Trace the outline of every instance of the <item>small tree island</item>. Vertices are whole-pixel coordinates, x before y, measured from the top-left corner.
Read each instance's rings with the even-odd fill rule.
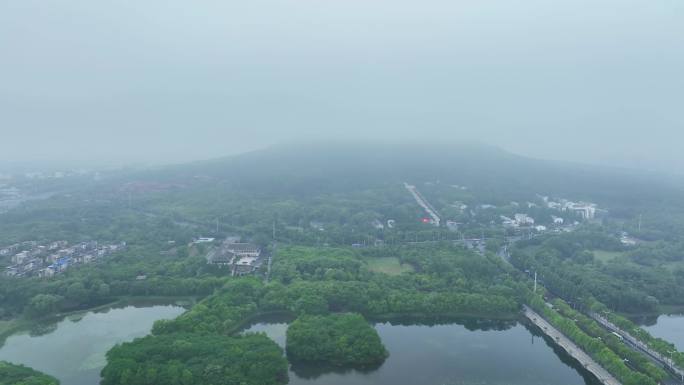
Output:
[[[248,334],[241,336],[204,335],[196,334],[168,334],[148,336],[115,346],[107,354],[108,364],[102,371],[102,385],[188,385],[202,384],[223,385],[282,385],[288,382],[286,361],[281,348],[264,334]]]
[[[322,316],[302,315],[288,327],[286,348],[288,356],[291,360],[303,362],[324,363],[336,366],[346,366],[367,367],[381,364],[388,357],[388,353],[383,344],[376,330],[359,314],[345,313]]]
[[[21,365],[17,365],[2,361],[0,361],[0,385],[59,385],[59,381],[53,377],[50,376]]]

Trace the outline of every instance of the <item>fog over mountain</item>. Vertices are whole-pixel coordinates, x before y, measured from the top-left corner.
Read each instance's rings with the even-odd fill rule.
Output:
[[[199,2],[170,1],[120,2],[11,0],[0,3],[0,161],[174,162],[213,158],[279,143],[318,139],[475,140],[533,157],[679,172],[684,162],[679,146],[684,140],[684,120],[681,103],[684,98],[684,3],[670,0],[536,1],[367,1],[255,0],[240,2],[211,1]]]

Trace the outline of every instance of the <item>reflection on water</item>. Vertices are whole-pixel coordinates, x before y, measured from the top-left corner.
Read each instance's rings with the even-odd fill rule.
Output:
[[[366,370],[315,367],[298,364],[291,365],[289,374],[291,385],[458,385],[597,385],[595,378],[585,371],[570,357],[540,336],[537,331],[516,322],[507,322],[476,320],[459,321],[435,320],[429,325],[418,324],[410,320],[391,321],[374,325],[391,355],[378,369]],[[244,332],[264,332],[281,346],[285,345],[287,325],[290,319],[270,318],[248,326]]]
[[[27,332],[19,333],[9,337],[0,349],[0,360],[26,365],[56,377],[65,385],[94,385],[99,383],[99,373],[106,363],[105,354],[115,344],[131,340],[148,334],[155,320],[175,318],[185,310],[179,306],[160,305],[147,307],[128,307],[91,312],[75,317],[69,317],[60,321],[36,325]]]
[[[342,367],[329,365],[300,363],[298,362],[290,362],[290,372],[295,374],[297,378],[308,380],[315,380],[322,376],[330,374],[334,374],[342,376],[352,373],[369,374],[379,369],[384,363],[379,363],[374,366],[358,368],[350,367]],[[290,384],[296,383],[291,380]]]
[[[379,368],[361,370],[301,365],[290,365],[290,385],[558,385],[597,385],[596,380],[577,365],[575,361],[540,335],[537,330],[518,323],[480,320],[457,321],[436,319],[420,324],[407,319],[379,322],[374,325],[391,355]],[[42,325],[29,332],[10,336],[0,351],[0,359],[27,365],[55,376],[65,385],[96,385],[99,381],[99,373],[105,362],[105,353],[115,344],[148,334],[155,320],[174,318],[185,310],[180,306],[154,306],[138,308],[129,306],[100,312],[90,312],[54,323]],[[285,346],[287,325],[293,319],[277,315],[246,327],[246,332],[264,332],[281,346]]]

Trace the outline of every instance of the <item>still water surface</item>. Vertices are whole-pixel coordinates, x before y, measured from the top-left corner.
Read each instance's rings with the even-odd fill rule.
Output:
[[[354,370],[329,370],[291,365],[289,375],[291,385],[514,385],[598,385],[597,380],[563,352],[556,350],[534,330],[518,323],[493,323],[464,322],[430,326],[426,325],[402,325],[378,322],[375,327],[391,356],[379,368],[363,372]],[[285,345],[287,323],[270,320],[250,325],[245,332],[264,332],[281,346]]]
[[[290,365],[290,385],[561,385],[597,385],[597,381],[565,354],[539,335],[536,330],[515,322],[467,321],[433,325],[377,323],[375,327],[391,355],[379,368],[362,371]],[[57,377],[65,385],[95,385],[99,383],[99,372],[105,364],[105,354],[113,345],[148,334],[155,320],[175,318],[185,310],[180,306],[127,307],[102,312],[89,312],[78,318],[65,319],[40,330],[11,336],[0,349],[0,359],[29,366]],[[248,326],[245,332],[264,332],[284,348],[287,320],[270,318]]]
[[[656,318],[645,317],[636,321],[641,324],[643,329],[647,331],[652,335],[666,340],[675,344],[675,345],[679,351],[684,351],[684,314],[674,314],[670,315],[661,315]]]
[[[55,324],[45,325],[31,332],[23,332],[9,337],[0,349],[0,360],[25,365],[54,376],[60,380],[63,385],[95,385],[99,383],[100,372],[106,363],[105,353],[116,344],[149,334],[155,320],[175,318],[186,310],[178,306],[163,305],[165,306],[135,307],[131,306],[99,312],[90,312],[74,317],[67,318]]]

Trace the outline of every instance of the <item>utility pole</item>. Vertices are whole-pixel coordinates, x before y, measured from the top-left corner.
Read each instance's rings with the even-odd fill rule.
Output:
[[[537,287],[537,272],[535,269],[534,280],[534,288],[533,292],[536,293]]]
[[[638,231],[641,232],[642,215],[643,214],[639,214],[638,225]]]

